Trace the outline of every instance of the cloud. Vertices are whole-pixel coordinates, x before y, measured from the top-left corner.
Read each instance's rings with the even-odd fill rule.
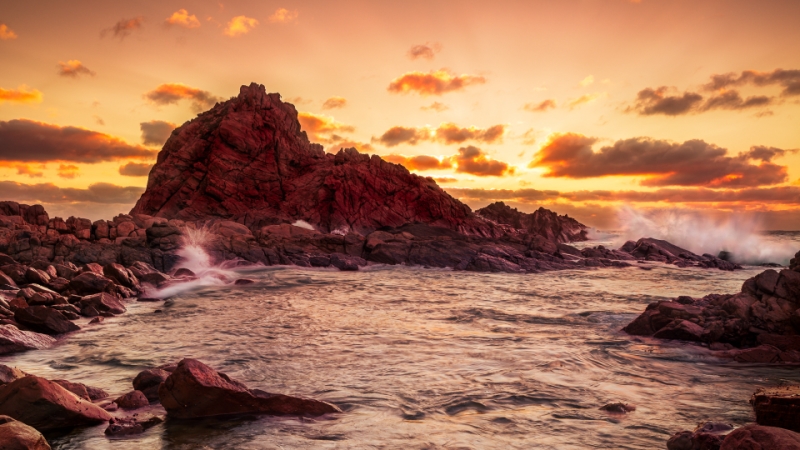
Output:
[[[751,96],[744,100],[736,90],[729,90],[721,93],[708,99],[700,110],[705,111],[713,109],[724,109],[737,110],[755,107],[766,106],[772,103],[772,98],[765,96]]]
[[[407,53],[408,57],[412,60],[421,59],[419,58],[430,60],[434,58],[436,53],[440,52],[442,47],[440,43],[435,43],[431,44],[427,43],[425,44],[415,45],[411,47]]]
[[[582,87],[586,87],[594,83],[594,79],[593,75],[588,75],[587,77],[582,80],[579,84]]]
[[[426,106],[422,106],[420,109],[424,111],[429,111],[433,110],[434,111],[441,112],[450,109],[448,106],[442,103],[438,102],[434,102],[430,105]]]
[[[233,18],[229,21],[224,31],[224,34],[231,37],[236,37],[248,33],[259,24],[258,20],[241,15]]]
[[[446,144],[461,143],[470,140],[487,143],[494,143],[502,140],[505,130],[505,125],[497,125],[484,129],[473,127],[462,128],[453,123],[442,123],[435,131],[435,139]]]
[[[789,96],[800,95],[800,70],[792,70],[776,69],[771,72],[762,72],[751,70],[742,71],[738,76],[734,73],[712,75],[710,82],[703,86],[704,90],[715,91],[728,88],[734,86],[751,85],[760,86],[779,85],[783,87],[782,96]]]
[[[341,108],[345,107],[347,103],[346,99],[342,97],[330,97],[323,103],[322,108],[324,110],[332,109]]]
[[[61,76],[76,78],[80,75],[84,75],[95,76],[96,73],[83,65],[81,61],[77,60],[70,60],[66,62],[58,62],[58,74]]]
[[[595,93],[593,94],[585,94],[579,97],[568,102],[567,105],[571,110],[577,108],[578,106],[592,102],[606,95],[603,93]]]
[[[143,22],[143,17],[139,16],[131,19],[123,19],[117,22],[114,26],[101,31],[101,37],[103,37],[109,33],[113,33],[113,36],[122,40],[133,32],[142,28]]]
[[[190,15],[186,9],[180,9],[175,11],[172,15],[165,20],[165,25],[170,26],[178,26],[189,29],[196,28],[202,26],[200,22],[194,14]]]
[[[528,167],[542,167],[548,170],[543,176],[548,177],[587,178],[609,176],[639,176],[646,177],[639,183],[644,186],[675,186],[738,187],[751,187],[778,184],[788,180],[787,167],[773,164],[770,159],[779,154],[759,147],[735,157],[727,156],[727,150],[700,140],[690,140],[680,144],[667,141],[644,138],[635,138],[618,141],[597,151],[592,148],[598,139],[573,133],[554,134],[536,155]],[[761,161],[757,164],[753,163],[754,158]]]
[[[450,158],[452,162],[457,165],[456,172],[463,173],[467,173],[479,176],[500,176],[514,174],[514,169],[504,162],[491,159],[479,148],[472,146],[458,148],[458,154]]]
[[[130,162],[119,167],[119,174],[125,176],[135,177],[139,177],[148,176],[154,164]]]
[[[337,135],[331,136],[332,133],[340,132],[347,133],[355,131],[353,126],[343,124],[328,116],[304,112],[298,113],[298,119],[303,130],[308,133],[310,141],[319,142],[333,142],[339,140]]]
[[[138,200],[145,188],[131,186],[125,187],[107,183],[97,183],[90,185],[87,189],[69,188],[61,188],[52,183],[26,184],[9,181],[0,181],[0,192],[4,198],[20,202],[37,203],[65,203],[86,202],[106,204],[123,203],[132,203]]]
[[[0,23],[0,40],[13,40],[17,38],[18,36],[15,32],[10,29],[6,24]]]
[[[438,170],[451,168],[452,164],[449,158],[440,159],[432,156],[422,155],[408,157],[402,155],[390,154],[381,158],[384,160],[405,166],[407,169],[420,171],[431,170]]]
[[[537,104],[529,103],[524,105],[523,109],[527,111],[534,112],[544,112],[550,109],[553,109],[557,107],[555,100],[551,99],[547,99]]]
[[[192,100],[192,109],[198,112],[211,107],[217,102],[223,100],[211,94],[210,92],[190,87],[180,83],[168,83],[159,86],[153,90],[144,94],[144,98],[157,105],[164,105],[177,104],[180,100],[185,99]]]
[[[472,126],[468,127],[460,127],[453,123],[442,123],[435,129],[424,127],[420,128],[396,126],[391,128],[378,138],[373,138],[373,142],[377,142],[390,147],[402,144],[415,145],[422,141],[435,141],[446,144],[458,144],[470,140],[487,143],[501,142],[507,126],[500,124],[483,129]]]
[[[446,69],[425,73],[416,71],[407,73],[397,78],[390,83],[387,89],[389,92],[406,94],[412,91],[424,96],[429,95],[441,95],[445,93],[463,90],[467,86],[479,84],[484,84],[487,80],[482,76],[478,76],[465,74],[457,75]]]
[[[298,96],[296,97],[287,98],[285,101],[294,105],[303,104],[308,104],[312,102],[312,100],[303,98],[303,97]]]
[[[438,183],[438,184],[442,184],[451,183],[459,181],[458,179],[450,177],[435,177],[432,179]]]
[[[522,141],[524,145],[533,145],[537,142],[538,138],[539,132],[534,129],[528,129],[522,136]]]
[[[90,163],[123,159],[152,159],[156,157],[157,152],[140,146],[129,145],[119,138],[98,132],[70,126],[63,127],[24,119],[17,119],[8,121],[0,121],[0,160],[22,162],[48,162],[52,161]]]
[[[6,89],[0,88],[0,103],[6,102],[25,103],[41,103],[44,95],[39,91],[35,89],[29,90],[28,86],[22,85],[15,90],[13,89]]]
[[[419,129],[411,127],[396,126],[391,128],[378,138],[373,138],[373,142],[378,142],[389,147],[392,147],[403,143],[411,145],[416,145],[418,142],[423,141],[430,140],[430,130],[423,128]]]
[[[47,168],[45,165],[40,165],[36,168],[29,164],[24,164],[7,161],[0,161],[0,168],[4,168],[13,169],[17,170],[17,175],[24,175],[28,176],[32,178],[38,178],[43,177],[44,174],[41,169]]]
[[[284,8],[278,8],[273,14],[269,16],[268,20],[272,23],[289,23],[294,21],[298,18],[299,14],[297,10],[291,11]]]
[[[786,150],[773,147],[759,146],[753,146],[748,152],[744,152],[739,156],[741,157],[753,160],[759,160],[765,162],[769,162],[773,159],[785,156],[785,155],[798,153],[800,150],[796,149]]]
[[[94,118],[96,123],[99,125],[104,126],[105,124],[104,120],[100,117],[101,116],[96,115],[91,116]]]
[[[667,95],[671,88],[663,86],[656,89],[648,88],[642,90],[638,93],[636,102],[632,109],[637,111],[641,115],[650,115],[661,114],[674,116],[689,113],[702,102],[703,96],[699,94],[691,92],[686,92],[681,95]]]
[[[73,179],[78,176],[79,168],[78,166],[70,164],[60,164],[57,171],[57,175],[62,178]]]
[[[161,146],[165,143],[170,136],[172,132],[176,127],[176,124],[164,121],[156,120],[152,120],[152,121],[140,123],[141,135],[142,141],[144,145]]]
[[[345,139],[337,135],[333,135],[329,141],[335,142],[325,150],[330,153],[335,153],[344,148],[353,148],[357,149],[360,153],[373,153],[375,149],[373,148],[371,144],[347,139]]]

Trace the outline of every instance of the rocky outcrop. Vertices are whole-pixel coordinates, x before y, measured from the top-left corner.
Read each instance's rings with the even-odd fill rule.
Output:
[[[587,240],[588,231],[587,227],[569,216],[561,216],[554,212],[541,207],[531,214],[521,212],[504,204],[504,202],[496,202],[475,211],[479,216],[497,223],[508,226],[519,233],[543,236],[551,242],[562,243]]]
[[[758,389],[753,395],[750,401],[756,416],[756,422],[760,425],[783,428],[791,430],[796,432],[800,432],[800,386],[794,385]]]
[[[55,339],[49,336],[38,333],[20,330],[18,327],[8,324],[0,325],[0,354],[12,353],[30,350],[47,348],[55,343]]]
[[[160,387],[159,396],[162,405],[167,411],[169,417],[184,419],[235,414],[255,413],[277,415],[316,416],[329,413],[341,412],[336,406],[315,400],[268,393],[257,389],[249,389],[244,385],[194,359],[183,359]]]
[[[771,450],[775,449],[786,450],[800,450],[800,434],[785,429],[773,427],[757,425],[748,425],[739,428],[728,434],[720,447],[720,450]]]
[[[626,242],[619,250],[630,255],[637,260],[651,261],[660,262],[677,265],[679,267],[688,267],[717,268],[723,270],[733,270],[743,268],[739,265],[719,258],[719,257],[709,254],[699,255],[663,240],[648,238],[642,238],[635,242],[631,241]]]
[[[45,438],[35,429],[23,423],[8,416],[0,415],[0,449],[7,450],[50,450],[51,448]]]
[[[729,357],[741,362],[758,363],[800,362],[800,263],[800,251],[789,267],[780,271],[769,269],[744,282],[740,293],[724,295],[712,294],[699,299],[683,296],[673,300],[651,303],[641,315],[623,329],[627,334],[705,343],[718,352],[719,356]]]
[[[39,430],[47,430],[91,425],[108,421],[111,417],[106,411],[90,402],[82,399],[54,382],[36,376],[30,375],[0,387],[0,415],[7,415]]]

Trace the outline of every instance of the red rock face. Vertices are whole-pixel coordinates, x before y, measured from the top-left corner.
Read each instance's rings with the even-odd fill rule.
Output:
[[[586,226],[567,216],[560,216],[556,213],[541,207],[533,213],[529,214],[521,212],[506,205],[502,202],[495,202],[475,212],[482,217],[527,233],[543,236],[553,242],[562,243],[587,240],[588,231]]]
[[[147,189],[130,213],[186,220],[221,218],[236,220],[252,227],[303,220],[327,232],[339,229],[350,230],[365,234],[382,227],[398,227],[408,223],[424,223],[448,228],[465,234],[491,236],[499,233],[493,225],[475,216],[467,206],[447,194],[430,179],[411,174],[402,166],[384,161],[378,157],[358,153],[355,149],[345,149],[334,155],[325,153],[320,145],[311,143],[300,127],[294,105],[280,101],[280,94],[267,94],[263,85],[252,84],[241,88],[239,96],[216,106],[175,130],[159,155],[157,163],[150,174]]]

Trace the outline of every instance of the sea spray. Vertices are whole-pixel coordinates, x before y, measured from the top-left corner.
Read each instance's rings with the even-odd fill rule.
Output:
[[[206,249],[217,236],[204,227],[195,229],[189,228],[184,229],[181,241],[181,247],[176,253],[180,258],[179,267],[188,269],[195,273],[195,278],[180,282],[173,283],[149,295],[161,298],[166,298],[207,286],[218,286],[232,283],[237,276],[236,272],[228,269],[238,261],[226,261],[219,265],[215,265]]]
[[[760,223],[755,215],[732,215],[722,218],[699,212],[676,209],[670,209],[643,211],[628,207],[623,207],[618,211],[619,229],[621,230],[620,241],[615,244],[621,245],[627,240],[636,240],[642,237],[650,237],[665,240],[698,254],[709,253],[715,255],[722,251],[729,252],[735,262],[748,264],[776,263],[786,265],[797,249],[770,241],[759,233]]]

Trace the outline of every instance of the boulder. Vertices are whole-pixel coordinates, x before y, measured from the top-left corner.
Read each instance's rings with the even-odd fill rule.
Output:
[[[164,370],[156,368],[157,369],[148,369],[141,372],[134,378],[133,383],[134,389],[143,393],[150,402],[159,400],[158,391],[160,386],[171,373]]]
[[[56,379],[52,381],[78,396],[86,400],[93,401],[103,399],[109,396],[103,389],[93,387],[80,383],[67,381],[69,380]]]
[[[662,339],[672,339],[699,342],[703,340],[702,336],[704,332],[703,328],[696,324],[687,320],[676,319],[670,324],[662,328],[653,335],[654,337]]]
[[[722,444],[719,450],[800,450],[800,434],[792,431],[780,428],[758,425],[747,425],[733,431],[727,435]]]
[[[252,390],[240,383],[194,359],[183,359],[158,390],[162,406],[167,410],[168,416],[179,418],[192,418],[234,414],[257,413],[275,415],[303,415],[314,416],[330,413],[342,412],[336,406],[320,401],[277,394],[273,394],[258,390]]]
[[[134,435],[143,433],[146,430],[163,422],[164,421],[160,417],[154,416],[143,417],[133,416],[135,417],[116,418],[112,418],[109,425],[105,431],[106,435],[116,437]]]
[[[68,319],[59,311],[46,306],[30,306],[26,308],[20,308],[16,310],[14,317],[17,322],[35,331],[51,335],[56,335],[79,330],[80,328]]]
[[[41,349],[49,347],[56,342],[54,338],[43,334],[27,331],[23,331],[15,326],[6,324],[0,325],[0,354],[12,353],[35,349]]]
[[[800,385],[792,385],[757,389],[749,401],[753,407],[756,417],[756,422],[760,425],[783,428],[791,430],[796,432],[800,432]]]
[[[103,292],[96,294],[85,296],[80,299],[80,305],[82,310],[85,308],[90,307],[101,313],[106,312],[114,314],[123,314],[126,310],[125,306],[121,303],[117,297],[112,294]]]
[[[111,417],[106,411],[90,402],[84,400],[55,383],[39,377],[30,375],[0,387],[0,415],[6,415],[23,422],[39,430],[47,430],[91,425],[108,421]]]
[[[0,418],[0,449],[7,450],[51,450],[50,446],[40,432],[20,421],[14,419],[8,416],[2,415]]]
[[[88,271],[76,276],[70,281],[69,288],[74,290],[78,295],[85,295],[103,292],[109,292],[113,289],[114,285],[113,281],[93,271]]]
[[[693,431],[682,431],[675,434],[667,441],[667,450],[718,450],[724,439],[726,434],[733,430],[733,426],[728,424],[711,422],[702,423]]]
[[[0,365],[0,385],[7,384],[28,375],[26,373],[15,367],[11,367],[4,365]]]
[[[116,263],[110,263],[103,267],[103,273],[108,279],[114,280],[121,285],[136,290],[140,289],[138,280],[132,272],[121,265]]]
[[[129,410],[141,408],[149,405],[149,401],[142,391],[134,390],[119,397],[114,401],[119,407],[125,410]]]
[[[26,281],[30,283],[36,283],[41,285],[45,285],[49,283],[51,279],[50,275],[43,271],[29,266],[25,274]]]

